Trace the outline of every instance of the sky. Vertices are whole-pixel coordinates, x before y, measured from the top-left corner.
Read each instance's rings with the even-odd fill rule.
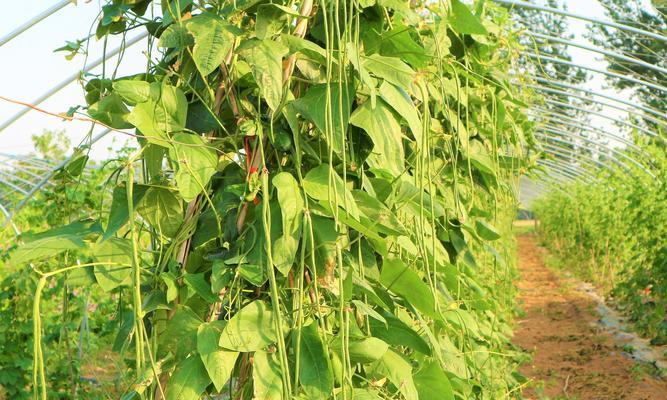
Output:
[[[54,49],[65,45],[67,41],[86,37],[101,7],[101,1],[87,1],[79,0],[77,5],[70,4],[31,28],[0,48],[0,95],[15,100],[31,103],[53,87],[84,68],[86,60],[84,56],[77,56],[71,61],[66,60],[63,52],[53,53]],[[91,124],[86,122],[64,122],[58,118],[35,111],[30,112],[0,133],[0,153],[25,154],[33,150],[31,135],[40,134],[45,130],[65,130],[74,146],[81,142],[89,132]],[[0,13],[0,38],[61,0],[23,0],[15,4],[11,12]],[[43,109],[57,113],[66,112],[72,105],[85,104],[81,83],[74,82],[39,105]],[[119,76],[142,70],[146,64],[141,43],[127,49]],[[97,159],[104,159],[108,154],[108,147],[112,145],[117,148],[129,139],[126,135],[111,133],[93,147],[91,155]],[[11,117],[23,107],[0,100],[0,125]],[[103,54],[104,42],[93,39],[88,52],[89,62],[97,59]],[[110,50],[116,48],[119,42],[111,42],[106,46]],[[108,69],[113,68],[115,59],[110,59],[107,63]],[[101,66],[90,71],[98,74],[103,70]],[[95,132],[104,130],[98,127]]]
[[[0,48],[0,95],[23,102],[31,102],[65,79],[84,67],[86,60],[83,56],[77,56],[71,61],[66,60],[63,53],[53,53],[54,49],[62,46],[69,40],[86,37],[102,5],[102,0],[78,1],[77,5],[71,4],[41,22]],[[45,129],[56,130],[64,129],[74,145],[80,143],[90,131],[90,122],[64,122],[57,118],[34,111],[30,112],[0,133],[0,153],[25,154],[33,150],[31,135],[42,133]],[[13,13],[0,13],[0,38],[59,0],[22,0],[13,9]],[[84,104],[83,91],[79,83],[74,82],[41,104],[41,108],[58,113],[67,111],[73,105]],[[127,50],[118,76],[141,71],[145,66],[145,57],[142,53],[142,44],[137,44]],[[108,156],[110,146],[117,148],[126,142],[132,144],[134,140],[120,133],[111,133],[93,147],[92,158],[103,159]],[[604,10],[597,0],[565,0],[568,11],[604,19]],[[569,47],[574,62],[603,69],[606,64],[599,55],[580,49]],[[592,79],[584,84],[588,88],[627,98],[628,94],[620,94],[608,88],[602,75],[591,74]],[[571,33],[575,34],[574,41],[590,44],[583,36],[587,29],[587,22],[569,19]],[[12,117],[22,107],[0,100],[0,124]],[[102,55],[103,42],[92,39],[88,52],[88,62]],[[619,130],[607,120],[593,115],[591,125],[605,129]],[[611,110],[604,110],[609,115],[621,115]],[[108,50],[116,47],[117,43],[108,43]],[[115,60],[111,59],[107,64],[112,69]],[[101,66],[91,72],[100,74]],[[97,127],[96,133],[104,129]]]

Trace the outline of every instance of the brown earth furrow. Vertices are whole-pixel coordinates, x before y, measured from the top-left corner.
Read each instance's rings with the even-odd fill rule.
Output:
[[[524,393],[527,399],[625,400],[667,400],[667,381],[655,378],[646,373],[643,368],[622,354],[622,350],[615,345],[612,336],[598,327],[594,301],[574,289],[566,278],[560,278],[546,267],[543,261],[544,251],[538,247],[533,235],[518,236],[520,280],[518,284],[520,301],[525,315],[518,320],[514,343],[533,355],[532,361],[522,367],[521,372],[534,381]]]

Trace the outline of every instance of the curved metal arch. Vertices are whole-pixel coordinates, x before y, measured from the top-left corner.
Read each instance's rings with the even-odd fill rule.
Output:
[[[629,161],[648,174],[654,177],[652,173],[642,164],[638,161],[626,154],[602,143],[590,139],[582,136],[573,135],[572,132],[565,131],[560,129],[549,127],[543,131],[565,137],[569,137],[574,139],[578,139],[591,144],[598,146],[622,157]]]
[[[667,87],[662,86],[657,84],[621,74],[619,73],[581,65],[564,59],[537,54],[529,51],[523,51],[520,53],[529,57],[569,66],[582,69],[596,73],[602,74],[611,77],[634,83],[655,89],[663,92],[667,92]]]
[[[135,44],[148,36],[148,31],[141,34],[126,41],[123,45],[119,46],[86,66],[83,70],[76,73],[70,76],[56,85],[34,100],[29,104],[38,105],[40,104],[79,78],[81,74],[89,71],[103,63],[107,59],[116,55],[127,48]],[[31,110],[33,109],[25,106],[24,109],[16,113],[0,125],[0,132],[1,132]]]
[[[29,194],[28,193],[26,190],[2,178],[0,178],[0,185],[5,185],[25,195]]]
[[[4,214],[6,219],[9,218],[10,213],[9,212],[1,203],[0,205],[0,213],[1,211],[3,215]],[[17,237],[22,233],[13,221],[11,223],[11,227]]]
[[[508,5],[556,14],[586,21],[607,26],[626,31],[649,37],[660,41],[667,42],[667,36],[649,31],[611,21],[599,19],[554,8],[515,0],[491,0],[497,3]]]
[[[588,170],[574,164],[569,163],[564,160],[557,158],[551,159],[547,158],[537,160],[537,164],[549,166],[553,168],[563,169],[576,174],[577,176],[584,177],[589,182],[597,181],[597,177],[592,173]]]
[[[581,125],[581,121],[577,121],[577,120],[558,113],[554,113],[547,109],[538,108],[528,109],[527,115],[537,118],[542,118],[547,121],[546,124],[553,127],[559,127],[551,124],[561,124],[571,128],[592,133],[593,134],[598,134],[615,140],[627,146],[638,153],[648,156],[648,153],[643,149],[628,139],[603,130],[601,128]],[[534,112],[538,112],[545,115],[535,115]]]
[[[37,174],[33,172],[29,169],[24,167],[23,165],[17,164],[8,164],[10,163],[3,162],[3,164],[10,168],[21,172],[31,176],[40,180],[42,176]]]
[[[572,93],[538,85],[527,84],[524,86],[533,88],[545,92],[564,95],[570,97],[576,98],[606,107],[612,108],[628,114],[637,116],[643,118],[649,119],[658,124],[663,124],[667,125],[667,123],[649,116],[642,114],[611,104]],[[658,134],[647,129],[624,120],[611,117],[596,111],[587,109],[570,104],[547,98],[545,98],[545,102],[569,108],[580,111],[616,122],[636,129],[652,137],[661,138]]]
[[[643,118],[650,119],[655,122],[663,125],[667,125],[667,114],[658,110],[648,107],[630,102],[620,98],[601,93],[596,92],[592,90],[579,87],[562,82],[552,80],[530,74],[527,75],[539,82],[545,83],[578,91],[603,98],[623,104],[633,108],[640,109],[663,119],[657,119],[654,117],[646,116],[642,116]]]
[[[606,170],[613,173],[613,169],[605,163],[601,165],[595,162],[599,161],[591,158],[586,155],[564,151],[563,147],[557,147],[542,143],[544,148],[542,152],[545,154],[563,162],[567,162],[571,165],[581,168],[591,168],[588,170]]]
[[[651,131],[647,129],[631,123],[623,119],[615,118],[597,111],[584,108],[559,101],[545,98],[545,103],[560,107],[563,107],[578,111],[605,119],[614,123],[617,123],[633,129],[636,129],[642,133],[653,138],[655,138],[663,140],[667,140],[655,132]],[[630,115],[637,115],[633,113],[623,110]]]
[[[548,185],[553,186],[558,186],[558,188],[563,189],[566,185],[570,185],[578,183],[582,183],[574,178],[565,175],[556,173],[557,174],[546,174],[542,177],[541,181]],[[549,171],[552,172],[554,171]]]
[[[4,153],[0,153],[0,157],[4,157],[5,158],[23,162],[37,166],[42,165],[50,168],[53,164],[49,163],[48,160],[44,160],[36,157],[32,157],[13,154]]]
[[[561,144],[578,148],[587,151],[591,151],[591,148],[581,144],[562,139],[563,136],[551,136],[546,133],[541,132],[539,137],[553,141],[557,144]],[[632,170],[629,165],[612,156],[608,156],[607,158],[618,166],[622,168],[626,173],[632,174]],[[602,153],[599,151],[594,151],[599,155]]]
[[[553,183],[549,181],[541,180],[543,179],[537,180],[529,179],[531,186],[520,188],[520,190],[531,190],[535,194],[539,196],[547,195],[554,190],[556,190],[566,195],[570,196],[570,194],[561,187],[557,186]]]
[[[55,13],[69,4],[72,3],[72,0],[61,0],[61,1],[48,8],[42,12],[32,18],[10,32],[6,35],[0,38],[0,47],[1,47],[16,37],[41,21]]]
[[[592,183],[587,178],[576,172],[574,172],[568,169],[563,168],[554,164],[542,163],[538,165],[546,167],[550,172],[565,175],[571,178],[576,181],[587,183]]]
[[[540,137],[545,140],[549,140],[554,147],[559,147],[566,150],[569,148],[567,147],[561,147],[561,145],[566,146],[570,146],[575,147],[578,149],[587,150],[591,151],[589,147],[576,143],[560,139],[563,137],[555,136],[550,136],[547,134],[541,134]],[[638,177],[629,165],[617,159],[612,156],[608,156],[607,159],[621,170],[622,170],[624,174],[634,178]],[[604,163],[599,159],[591,158],[591,161],[598,161],[595,163]],[[609,170],[615,173],[619,172],[618,170],[614,171],[611,167]],[[602,153],[597,152],[598,156]]]
[[[556,155],[570,159],[571,161],[575,161],[589,165],[593,166],[594,164],[601,168],[606,170],[613,174],[617,174],[619,172],[613,168],[610,164],[607,164],[586,154],[576,153],[565,151],[569,149],[548,143],[540,143],[540,145],[550,153]]]
[[[47,184],[52,177],[72,159],[73,155],[72,154],[56,165],[37,183],[13,209],[6,218],[4,222],[0,225],[0,229],[4,229],[8,223],[12,222],[13,217],[21,210],[34,194]],[[95,136],[91,138],[87,144],[91,146],[111,132],[111,129],[106,128]]]
[[[607,50],[603,48],[590,46],[554,36],[543,34],[529,30],[525,31],[528,35],[548,41],[562,44],[583,49],[592,52],[601,54],[613,58],[637,65],[646,68],[651,69],[664,74],[667,75],[667,69],[657,65],[646,62],[637,58],[630,57],[623,54]]]
[[[27,184],[31,188],[33,184],[34,186],[34,182],[29,181],[19,176],[14,175],[6,171],[7,170],[0,169],[0,175],[4,176],[8,179],[13,179],[11,180],[22,182],[20,183]]]
[[[600,166],[589,160],[574,159],[571,154],[558,150],[561,148],[556,148],[552,149],[546,149],[544,153],[553,158],[545,158],[542,160],[551,160],[552,162],[578,169],[584,171],[588,171],[588,174],[598,182],[600,177],[593,171],[599,171],[598,173],[604,172],[606,173],[613,174],[616,172],[604,166]]]
[[[562,125],[581,131],[593,134],[601,135],[602,137],[609,138],[628,146],[638,152],[642,152],[647,155],[646,152],[629,139],[606,131],[601,128],[594,126],[586,126],[582,125],[582,122],[562,114],[553,112],[548,109],[536,107],[527,110],[527,114],[532,117],[537,119],[536,122],[544,124],[548,124],[555,127]]]

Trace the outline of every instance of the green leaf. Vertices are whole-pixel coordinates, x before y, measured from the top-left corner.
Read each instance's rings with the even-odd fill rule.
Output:
[[[356,363],[367,364],[381,359],[387,351],[389,347],[387,343],[380,339],[373,337],[368,337],[361,339],[349,339],[348,351],[351,363]],[[342,355],[340,338],[336,337],[332,342],[331,346],[332,350],[336,351],[339,355]]]
[[[287,15],[284,10],[275,4],[263,4],[258,7],[256,16],[255,33],[258,39],[265,39],[269,38],[275,34],[280,32],[287,22]]]
[[[273,184],[277,190],[277,196],[282,218],[282,231],[283,235],[274,242],[272,248],[274,266],[284,275],[286,276],[294,262],[301,233],[301,224],[303,217],[303,211],[305,207],[301,190],[295,178],[289,172],[281,172],[272,179]]]
[[[77,268],[72,270],[67,273],[66,284],[72,287],[80,286],[80,287],[93,285],[97,282],[94,273],[94,268],[91,266],[87,267]]]
[[[167,297],[165,292],[160,290],[153,290],[143,297],[142,310],[143,312],[147,313],[151,312],[155,310],[171,310],[172,307],[170,307],[166,298]]]
[[[305,248],[308,249],[314,248],[316,261],[314,266],[310,268],[315,268],[320,284],[330,290],[334,291],[338,291],[338,286],[334,284],[334,273],[337,262],[336,246],[338,242],[343,248],[347,239],[340,233],[336,229],[336,224],[333,219],[311,214],[314,244],[310,244],[310,237],[306,236]]]
[[[380,400],[382,399],[377,391],[371,389],[365,388],[358,388],[354,387],[353,390],[353,400]]]
[[[363,67],[372,74],[382,79],[399,87],[407,89],[411,88],[416,75],[415,71],[411,68],[399,58],[393,57],[388,57],[377,54],[373,54],[363,59]]]
[[[405,399],[420,399],[412,377],[412,367],[401,355],[389,349],[380,360],[379,359],[370,372],[376,377],[383,378],[388,378],[391,383],[398,389]]]
[[[178,162],[178,169],[175,175],[175,179],[180,193],[185,201],[190,201],[196,198],[199,193],[206,188],[210,179],[216,171],[218,160],[215,150],[209,147],[207,140],[197,135],[185,133],[177,133],[173,136],[173,140],[170,150],[170,157],[174,160]]]
[[[393,346],[404,346],[415,350],[427,355],[431,355],[431,350],[427,342],[416,332],[405,323],[397,317],[387,311],[381,313],[386,320],[386,324],[373,319],[369,320],[372,335],[381,339]]]
[[[326,65],[327,59],[327,54],[324,49],[311,41],[291,35],[283,34],[281,38],[282,43],[289,48],[289,54],[297,53],[301,53],[301,55],[310,61],[317,63],[323,66]],[[333,62],[335,65],[336,61],[334,58]]]
[[[234,36],[229,25],[216,15],[206,12],[195,16],[189,20],[186,26],[188,31],[192,34],[195,42],[192,53],[193,59],[202,76],[206,76],[218,68],[232,49],[234,41]]]
[[[193,38],[185,26],[175,23],[166,28],[160,36],[158,43],[158,47],[165,48],[173,48],[184,49],[189,46],[191,46],[194,42]]]
[[[452,0],[451,5],[451,13],[449,20],[453,30],[461,34],[478,34],[483,35],[488,33],[477,16],[473,15],[469,8],[459,0]]]
[[[404,90],[386,81],[380,86],[379,93],[383,100],[393,108],[397,114],[407,121],[410,130],[415,138],[417,146],[421,146],[423,127],[419,114],[420,115],[410,97]]]
[[[380,281],[384,287],[404,298],[413,306],[422,313],[434,319],[441,319],[435,308],[435,300],[433,294],[428,286],[417,273],[406,265],[402,260],[394,258],[395,259],[384,259],[382,267]]]
[[[472,139],[468,139],[467,142],[463,141],[461,147],[466,157],[469,158],[473,166],[482,172],[489,174],[493,176],[497,173],[493,160],[484,144],[478,140]]]
[[[88,155],[84,154],[81,148],[77,148],[74,153],[66,164],[63,168],[64,171],[72,177],[76,177],[80,176],[84,169],[89,159]]]
[[[379,231],[388,235],[406,235],[407,231],[394,212],[391,211],[386,205],[376,198],[361,190],[354,190],[352,193],[358,207],[365,217],[364,221],[367,227],[371,227]]]
[[[202,394],[211,381],[200,357],[193,356],[184,360],[177,366],[175,371],[169,380],[169,383],[166,389],[166,400],[199,400]]]
[[[378,44],[380,48],[379,53],[385,56],[396,57],[406,62],[416,68],[421,68],[427,66],[430,58],[426,53],[425,49],[413,39],[413,36],[419,37],[419,35],[414,27],[408,26],[395,26],[392,30],[385,32],[379,37]]]
[[[80,238],[84,238],[90,235],[95,235],[101,233],[101,228],[98,221],[90,219],[85,219],[83,220],[75,221],[66,225],[50,229],[39,233],[25,232],[21,234],[21,239],[26,243],[45,238],[66,236],[70,235],[79,237]]]
[[[331,395],[334,385],[334,379],[328,355],[326,352],[324,345],[318,333],[316,323],[311,323],[301,329],[301,339],[299,357],[300,367],[299,374],[299,378],[304,391],[309,399],[327,399]]]
[[[107,226],[102,237],[102,242],[113,236],[120,228],[126,224],[129,219],[128,202],[126,188],[124,185],[114,188],[112,195],[112,202]],[[146,192],[147,187],[143,185],[133,185],[133,199],[135,208],[141,201]]]
[[[188,109],[186,128],[198,133],[208,133],[217,129],[220,127],[219,123],[212,111],[203,103],[199,101],[189,104]]]
[[[91,253],[97,262],[107,264],[94,266],[94,271],[96,279],[104,291],[108,292],[121,285],[129,283],[129,279],[132,272],[133,255],[132,248],[132,242],[126,239],[118,238],[113,238],[95,245],[91,248]]]
[[[176,21],[182,21],[182,14],[185,9],[193,3],[193,0],[165,0],[160,2],[161,4],[161,9],[163,18],[162,23],[163,26],[169,26]]]
[[[163,170],[163,161],[167,149],[159,145],[151,143],[145,142],[143,146],[143,159],[146,169],[148,181],[161,181],[166,171]]]
[[[132,80],[128,79],[113,81],[113,90],[127,103],[131,105],[135,105],[149,100],[151,88],[149,83],[145,81]]]
[[[244,352],[263,350],[267,346],[275,342],[277,337],[275,330],[275,325],[272,312],[263,301],[257,300],[247,305],[237,312],[229,321],[222,333],[219,344],[226,349]]]
[[[428,361],[414,376],[414,380],[420,399],[432,399],[453,400],[455,399],[453,390],[448,378],[436,361]]]
[[[377,80],[371,77],[369,73],[366,69],[362,61],[362,56],[360,55],[358,47],[353,43],[346,43],[346,50],[348,54],[348,58],[350,62],[357,71],[360,79],[363,84],[367,86],[370,90],[370,100],[373,107],[375,106],[376,96],[376,90]]]
[[[395,176],[402,174],[405,168],[404,153],[401,129],[399,124],[391,110],[383,100],[378,99],[375,108],[373,108],[370,101],[367,101],[357,108],[350,118],[350,123],[363,129],[371,139],[374,145],[372,154],[368,156],[367,163],[374,168],[384,169],[390,172]]]
[[[211,287],[204,277],[204,273],[199,273],[195,274],[185,274],[183,278],[186,285],[194,291],[198,295],[207,302],[211,304],[219,300],[217,296],[211,291]]]
[[[330,169],[328,165],[322,164],[310,170],[306,175],[303,183],[305,192],[314,199],[327,202],[344,209],[353,217],[358,220],[360,213],[353,196],[346,186],[342,179],[335,170]]]
[[[137,213],[143,217],[155,230],[166,236],[171,237],[176,234],[183,220],[182,202],[171,190],[160,187],[149,187],[136,209]]]
[[[131,112],[127,115],[126,119],[139,130],[149,142],[164,146],[167,146],[170,133],[182,131],[185,126],[187,114],[187,99],[181,89],[164,83],[155,82],[150,84],[150,89],[151,97],[147,101],[137,104]]]
[[[262,40],[252,39],[245,42],[240,47],[240,53],[250,66],[253,75],[262,95],[266,101],[271,110],[276,111],[282,100],[283,93],[282,70],[282,58],[288,54],[288,49],[280,43],[268,39]]]
[[[170,302],[174,300],[178,297],[178,287],[176,281],[176,277],[170,272],[163,272],[160,276],[166,285],[167,286],[166,299],[167,302]]]
[[[121,99],[119,95],[115,93],[111,93],[89,107],[88,112],[91,118],[95,119],[112,128],[121,129],[131,128],[131,125],[125,119],[126,115],[130,112]]]
[[[14,251],[8,263],[16,266],[41,258],[53,257],[62,252],[70,250],[82,249],[85,245],[81,238],[76,235],[61,235],[63,236],[48,237],[32,241],[21,246]]]
[[[386,320],[382,315],[376,311],[370,306],[362,301],[356,300],[352,300],[352,302],[355,306],[358,312],[364,315],[368,316],[377,320],[385,324],[386,326],[387,322]]]
[[[269,400],[283,400],[283,388],[281,374],[281,368],[275,353],[268,353],[264,351],[256,351],[253,360],[253,381],[254,399]]]
[[[477,220],[475,224],[476,231],[481,238],[491,241],[501,238],[501,235],[497,232],[496,228],[491,225],[485,221],[481,220]]]
[[[159,336],[159,349],[161,353],[165,355],[169,353],[175,354],[177,359],[182,359],[197,348],[197,335],[198,329],[203,321],[192,309],[184,305],[178,305],[173,317],[167,321],[166,329]]]
[[[338,154],[342,153],[345,141],[345,137],[347,130],[351,106],[355,93],[353,88],[344,84],[340,87],[338,82],[331,82],[329,86],[330,88],[330,110],[332,117],[333,132],[330,132],[330,137],[326,133],[327,119],[326,115],[327,107],[327,84],[322,84],[311,86],[305,94],[292,103],[295,110],[305,118],[313,122],[319,131],[323,133],[328,145],[332,147],[333,151]]]
[[[219,340],[223,329],[225,325],[225,321],[214,321],[200,325],[197,334],[197,350],[206,369],[217,391],[221,392],[231,376],[239,353],[234,351],[229,351],[219,347]]]

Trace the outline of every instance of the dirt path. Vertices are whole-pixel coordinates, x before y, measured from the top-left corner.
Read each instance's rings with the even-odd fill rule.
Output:
[[[567,279],[558,277],[546,267],[543,261],[543,250],[537,246],[534,237],[528,235],[518,237],[521,279],[518,285],[520,292],[519,296],[525,315],[519,319],[514,343],[533,354],[533,360],[522,367],[521,372],[536,382],[523,393],[529,399],[624,400],[667,400],[667,381],[652,378],[637,364],[623,355],[609,334],[601,330],[595,323],[597,319],[594,302],[572,288]]]

